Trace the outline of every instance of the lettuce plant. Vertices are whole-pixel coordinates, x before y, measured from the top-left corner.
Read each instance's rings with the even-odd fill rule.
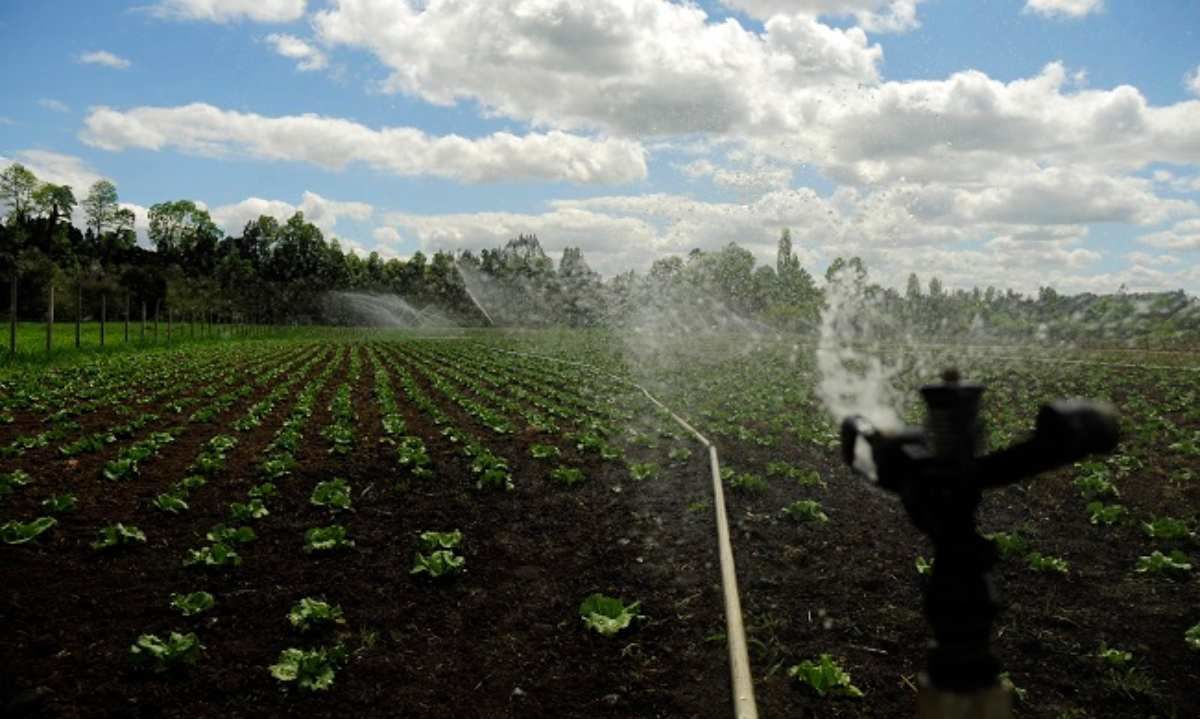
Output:
[[[1023,537],[1016,533],[997,532],[987,535],[987,538],[994,542],[1001,558],[1007,559],[1024,557],[1029,551],[1028,543]]]
[[[1121,668],[1133,660],[1133,654],[1130,652],[1108,647],[1102,642],[1097,655],[1107,666],[1115,668]]]
[[[297,684],[300,688],[309,691],[324,691],[332,687],[337,672],[345,663],[349,653],[339,644],[333,647],[305,650],[294,648],[285,649],[280,654],[277,662],[269,667],[270,674],[281,682]]]
[[[933,574],[934,561],[919,555],[915,561],[915,567],[919,575],[924,576],[929,576]]]
[[[530,456],[536,459],[555,459],[561,457],[561,451],[557,446],[544,444],[534,444],[530,446]]]
[[[189,506],[185,500],[177,494],[171,493],[165,493],[158,495],[152,503],[159,510],[174,514],[188,510]]]
[[[332,605],[325,601],[308,597],[304,597],[292,607],[287,616],[288,620],[292,626],[303,632],[328,624],[345,624],[342,609],[337,605]]]
[[[465,558],[456,554],[450,550],[437,550],[427,554],[419,552],[415,555],[410,574],[427,574],[433,578],[440,578],[444,576],[452,576],[465,572]]]
[[[1200,651],[1200,622],[1187,629],[1184,635],[1185,642],[1189,648],[1196,651]]]
[[[550,472],[550,478],[556,482],[565,486],[571,486],[581,483],[586,479],[581,469],[563,466],[559,466]]]
[[[351,540],[347,539],[347,531],[344,526],[336,524],[325,527],[314,527],[305,532],[305,544],[302,550],[309,554],[315,551],[329,551],[341,548],[352,548],[356,544]]]
[[[172,631],[166,640],[152,634],[141,634],[130,649],[130,659],[137,666],[146,668],[156,673],[162,673],[187,664],[195,664],[203,648],[195,633],[182,634]]]
[[[435,551],[444,549],[449,550],[457,549],[461,544],[464,538],[462,532],[458,529],[448,532],[425,531],[420,534],[421,549],[424,551]]]
[[[1142,529],[1148,537],[1158,540],[1185,540],[1192,538],[1192,532],[1186,521],[1168,517],[1160,517],[1142,523]]]
[[[77,500],[74,494],[67,493],[62,494],[53,495],[43,500],[40,505],[45,511],[58,514],[75,511],[77,507]]]
[[[262,500],[259,498],[251,498],[246,503],[234,502],[230,504],[230,519],[233,523],[260,519],[270,514]]]
[[[183,616],[192,616],[211,609],[215,604],[215,600],[212,594],[204,591],[198,591],[185,594],[172,593],[170,606],[181,612]]]
[[[811,522],[824,523],[828,522],[828,517],[823,511],[819,502],[812,500],[799,500],[787,506],[781,511],[795,522]]]
[[[326,507],[335,511],[349,509],[351,505],[350,488],[346,481],[340,478],[319,482],[315,487],[310,497],[310,503],[316,506]]]
[[[241,564],[241,558],[237,552],[224,543],[218,542],[196,549],[188,550],[188,555],[183,562],[184,566],[216,567],[237,566]]]
[[[1028,566],[1035,571],[1048,572],[1054,572],[1066,575],[1069,571],[1069,566],[1066,560],[1060,558],[1047,555],[1034,551],[1027,556]]]
[[[604,636],[612,636],[629,627],[635,619],[644,618],[637,614],[641,602],[634,602],[628,605],[618,598],[609,597],[600,593],[595,593],[586,597],[579,607],[579,614],[586,627],[595,631]]]
[[[51,517],[44,516],[25,523],[13,520],[0,524],[0,541],[12,545],[28,543],[53,527],[57,524],[57,520]]]
[[[1160,550],[1155,550],[1152,554],[1141,556],[1138,561],[1135,571],[1139,573],[1186,573],[1191,571],[1192,565],[1185,554],[1177,549],[1165,556]]]
[[[26,472],[20,469],[18,469],[6,474],[0,474],[0,499],[13,493],[16,488],[26,486],[32,482],[31,476]]]
[[[91,543],[91,547],[96,550],[114,549],[119,547],[146,542],[146,536],[141,529],[133,525],[125,525],[118,522],[100,529],[98,539]]]
[[[836,695],[857,698],[864,696],[862,691],[852,684],[851,676],[836,664],[829,654],[821,654],[817,661],[807,660],[788,668],[788,675],[803,684],[808,686],[820,696]]]
[[[1105,505],[1102,501],[1096,500],[1087,504],[1086,509],[1089,514],[1089,520],[1092,525],[1099,525],[1110,526],[1118,522],[1126,513],[1125,507],[1119,504]]]
[[[633,480],[638,481],[643,481],[655,478],[658,474],[659,468],[657,464],[649,462],[638,463],[637,461],[629,464],[630,475]]]
[[[243,526],[235,528],[228,527],[223,524],[218,524],[206,533],[206,539],[211,542],[229,545],[249,543],[257,539],[257,536],[252,528],[247,526]]]

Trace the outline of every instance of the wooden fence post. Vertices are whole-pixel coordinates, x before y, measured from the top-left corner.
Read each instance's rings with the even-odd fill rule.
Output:
[[[82,284],[77,276],[77,300],[75,322],[75,347],[79,350],[81,343],[81,326],[82,304]]]
[[[11,277],[10,298],[10,336],[9,340],[10,349],[10,353],[15,354],[16,346],[17,313],[18,303],[18,275],[14,269]]]
[[[49,288],[49,302],[47,314],[46,349],[47,353],[52,352],[54,316],[55,288],[52,282]]]

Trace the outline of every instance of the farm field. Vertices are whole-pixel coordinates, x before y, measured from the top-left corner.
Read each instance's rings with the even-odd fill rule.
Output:
[[[705,434],[719,449],[759,709],[763,716],[911,716],[927,632],[921,612],[921,566],[931,550],[895,502],[855,479],[840,463],[835,423],[817,400],[814,351],[796,341],[732,336],[640,354],[605,332],[470,332],[437,338],[395,333],[213,343],[89,357],[61,366],[0,369],[0,695],[5,716],[137,716],[718,717],[732,714],[708,461],[700,445],[629,383],[639,383]],[[1007,445],[1028,429],[1041,401],[1069,395],[1108,399],[1120,407],[1125,433],[1118,453],[986,495],[979,522],[1006,550],[996,578],[1006,605],[993,644],[1018,692],[1018,717],[1194,717],[1200,708],[1200,611],[1195,531],[1200,513],[1200,371],[1196,358],[1123,352],[1016,355],[1012,350],[927,348],[904,360],[896,384],[910,391],[950,362],[985,384],[990,446]],[[848,673],[863,698],[821,696],[788,675],[790,667],[826,654]],[[630,625],[609,636],[588,629],[579,606],[596,592],[637,604]],[[903,413],[920,420],[914,392]]]

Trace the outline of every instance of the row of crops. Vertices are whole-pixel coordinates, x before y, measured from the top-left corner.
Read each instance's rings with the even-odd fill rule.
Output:
[[[10,576],[0,602],[5,700],[61,715],[89,697],[114,712],[132,702],[168,713],[219,712],[252,701],[268,714],[297,701],[317,716],[349,707],[372,714],[398,702],[425,716],[494,716],[497,705],[528,716],[712,716],[727,713],[728,685],[705,453],[625,379],[637,380],[712,439],[721,453],[757,689],[765,714],[813,709],[835,716],[909,713],[925,644],[919,586],[931,569],[928,549],[896,505],[850,478],[837,459],[835,428],[816,400],[812,352],[792,342],[713,342],[661,352],[657,366],[627,365],[619,342],[604,334],[527,334],[455,340],[261,341],[97,357],[59,368],[9,369],[0,379],[0,537]],[[1200,489],[1200,373],[1172,368],[1026,363],[977,355],[963,371],[988,385],[989,441],[996,447],[1022,436],[1042,400],[1077,395],[1109,399],[1121,407],[1127,432],[1118,453],[987,497],[980,521],[1006,555],[997,577],[1009,600],[996,643],[1025,716],[1165,716],[1192,706],[1200,645],[1194,564]],[[933,355],[902,363],[896,383],[913,388],[950,358]],[[445,681],[463,673],[477,692],[446,699]]]

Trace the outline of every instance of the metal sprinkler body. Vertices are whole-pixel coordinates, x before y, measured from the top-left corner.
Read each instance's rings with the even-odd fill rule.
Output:
[[[1007,448],[983,456],[984,427],[979,414],[984,385],[961,382],[957,370],[946,370],[940,382],[920,389],[927,409],[925,427],[908,427],[892,432],[879,431],[862,417],[847,417],[840,428],[843,459],[879,487],[898,496],[915,526],[930,537],[935,551],[932,573],[924,591],[924,610],[933,635],[919,699],[920,717],[1007,717],[1011,714],[1009,694],[1000,687],[1001,664],[990,648],[992,626],[1001,608],[989,573],[999,557],[995,544],[977,530],[976,513],[984,489],[1007,485],[1100,452],[1110,452],[1118,442],[1118,420],[1114,409],[1105,403],[1076,400],[1059,401],[1041,406],[1031,438]]]

